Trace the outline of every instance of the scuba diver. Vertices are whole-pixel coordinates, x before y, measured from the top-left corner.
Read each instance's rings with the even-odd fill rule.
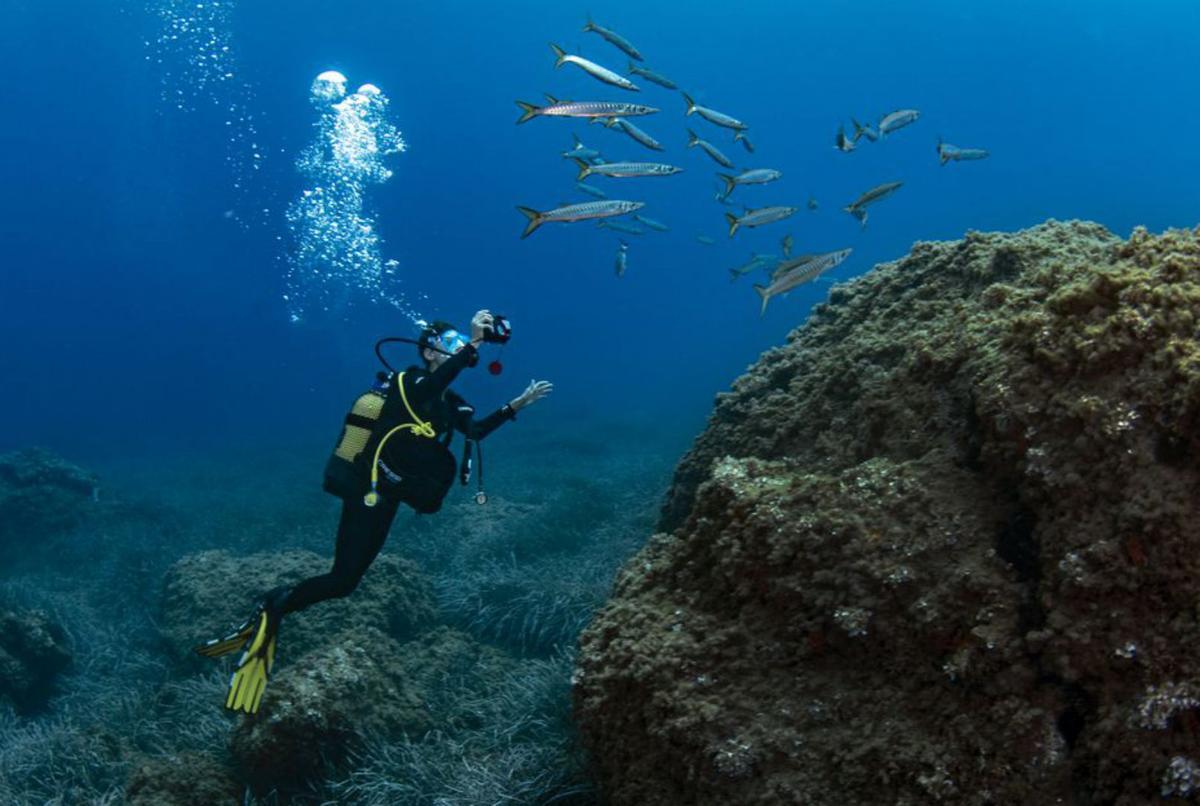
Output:
[[[507,320],[482,309],[472,318],[470,340],[445,321],[424,324],[419,339],[388,338],[376,344],[377,356],[391,370],[379,348],[386,341],[415,343],[425,367],[409,366],[404,372],[379,373],[376,385],[355,402],[325,471],[324,489],[343,499],[331,571],[293,585],[284,585],[265,592],[250,618],[230,634],[195,647],[196,653],[213,658],[244,650],[229,683],[226,709],[256,714],[274,662],[277,632],[282,617],[327,599],[344,597],[353,592],[384,544],[400,503],[424,514],[436,512],[453,483],[458,465],[448,447],[455,430],[465,434],[466,444],[459,480],[465,485],[470,471],[472,443],[479,457],[479,441],[553,390],[552,383],[533,380],[521,395],[482,419],[475,419],[475,409],[449,387],[463,369],[478,364],[478,348],[483,341],[506,343],[512,331]],[[486,503],[481,483],[476,502]],[[496,375],[500,363],[494,362],[489,369]]]

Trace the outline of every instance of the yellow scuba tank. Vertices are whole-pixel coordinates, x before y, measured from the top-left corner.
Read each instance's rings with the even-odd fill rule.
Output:
[[[342,431],[334,451],[325,468],[324,490],[338,496],[362,495],[365,488],[361,466],[363,455],[382,413],[391,376],[380,373],[377,384],[356,399],[345,419]]]
[[[409,403],[404,382],[404,372],[397,375],[380,373],[378,383],[358,398],[347,415],[341,436],[325,469],[324,490],[344,499],[359,497],[367,507],[375,507],[381,501],[380,482],[381,458],[390,440],[403,433],[410,438],[396,466],[391,469],[390,496],[408,504],[419,512],[430,513],[437,511],[454,478],[455,461],[445,444],[436,439],[438,435],[431,423],[422,419]]]

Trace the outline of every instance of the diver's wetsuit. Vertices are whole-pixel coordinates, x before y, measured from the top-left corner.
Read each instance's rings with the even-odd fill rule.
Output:
[[[343,498],[343,507],[337,533],[334,562],[331,572],[304,580],[289,590],[278,589],[270,594],[268,604],[282,615],[299,610],[326,599],[344,597],[353,591],[383,546],[400,503],[385,494],[374,507],[368,507],[359,495],[349,495]],[[448,388],[463,368],[476,362],[477,354],[474,347],[468,344],[431,372],[414,366],[407,368],[404,377],[404,387],[409,402],[417,414],[430,423],[439,435],[458,430],[472,440],[481,440],[504,423],[515,418],[515,411],[507,404],[481,420],[474,420],[474,409],[462,398]],[[391,442],[385,449],[381,463],[386,468],[391,446]]]

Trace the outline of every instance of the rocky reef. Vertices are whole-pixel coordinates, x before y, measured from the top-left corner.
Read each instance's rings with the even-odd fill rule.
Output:
[[[98,480],[94,475],[66,461],[52,452],[42,449],[33,448],[0,455],[0,553],[4,553],[16,546],[26,546],[28,541],[41,541],[49,534],[69,529],[78,523],[98,494]]]
[[[65,630],[45,613],[35,610],[7,610],[0,607],[0,701],[8,700],[18,712],[27,713],[43,708],[53,691],[57,676],[70,664],[72,658]]]
[[[611,600],[582,636],[573,689],[576,716],[606,793],[613,804],[853,804],[1136,803],[1193,797],[1200,788],[1200,472],[1200,231],[1136,232],[1125,242],[1095,224],[1051,222],[1016,234],[970,232],[961,242],[917,243],[909,255],[837,287],[782,347],[770,350],[717,401],[707,428],[680,464],[656,535],[621,571]]]

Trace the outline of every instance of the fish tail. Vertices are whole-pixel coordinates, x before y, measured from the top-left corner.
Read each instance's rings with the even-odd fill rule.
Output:
[[[737,182],[735,177],[722,173],[717,174],[725,183],[724,197],[728,198],[736,187]]]
[[[689,128],[685,130],[687,131],[689,136],[688,147],[693,147],[698,144],[700,138],[696,134],[694,131]]]
[[[539,114],[542,108],[530,103],[518,100],[515,102],[524,112],[516,122],[518,125],[526,122]]]
[[[618,125],[619,117],[611,117],[604,119],[603,125],[607,128],[611,128]]]
[[[596,30],[595,25],[590,16],[590,12],[587,12],[586,17],[586,23],[582,30],[584,32],[591,32]]]
[[[522,240],[527,237],[541,225],[545,221],[541,212],[531,208],[517,205],[517,209],[529,219],[527,225],[521,236]]]
[[[767,287],[759,284],[754,284],[753,287],[755,291],[759,294],[761,301],[760,317],[764,316],[770,297]]]
[[[737,269],[733,268],[728,269],[731,276],[731,282],[736,282],[740,275]]]
[[[592,167],[582,159],[572,157],[574,161],[579,167],[579,172],[577,176],[577,182],[583,180],[593,173]]]
[[[687,110],[686,115],[692,115],[695,111],[695,104],[693,99],[685,92],[680,91],[687,106]]]
[[[576,133],[572,132],[572,135],[575,146],[578,148],[582,147],[583,145],[580,139]]]
[[[727,212],[724,215],[729,225],[729,237],[733,237],[740,225],[739,219],[731,213]]]
[[[550,46],[555,54],[556,58],[555,68],[560,67],[564,62],[565,58],[567,55],[565,51],[555,43],[549,43]]]

